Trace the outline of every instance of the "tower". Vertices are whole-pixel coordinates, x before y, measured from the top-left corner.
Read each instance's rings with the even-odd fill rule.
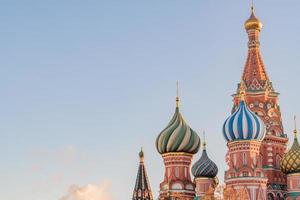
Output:
[[[134,188],[132,200],[153,200],[153,198],[149,182],[147,175],[145,166],[144,161],[144,153],[142,149],[139,154],[140,161],[139,165],[138,172],[136,180],[136,183]]]
[[[195,200],[202,199],[213,200],[214,198],[214,193],[215,189],[218,185],[219,182],[217,177],[218,169],[217,165],[208,157],[206,147],[206,143],[204,140],[203,147],[203,151],[201,156],[199,160],[193,165],[192,169],[192,173],[195,178],[194,177],[194,182],[196,186],[196,196]]]
[[[259,153],[260,151],[261,141],[264,139],[266,130],[263,121],[253,112],[247,106],[242,93],[240,100],[239,105],[235,112],[230,116],[228,117],[223,126],[223,133],[224,137],[227,142],[228,152],[228,157],[227,161],[228,169],[225,173],[225,200],[235,199],[252,200],[266,200],[267,179],[263,170],[261,157]]]
[[[298,140],[298,132],[295,125],[294,136],[294,140],[293,144],[291,148],[283,157],[283,158],[280,163],[282,172],[286,174],[287,176],[287,192],[286,199],[289,200],[299,200],[300,198],[300,146]]]
[[[248,35],[248,55],[240,83],[238,84],[237,91],[233,96],[233,113],[239,105],[240,97],[239,95],[242,91],[245,95],[245,99],[251,110],[259,116],[266,126],[267,131],[266,136],[262,142],[260,149],[260,155],[262,158],[262,163],[263,169],[268,179],[268,194],[270,198],[274,197],[278,195],[282,197],[286,189],[286,182],[284,174],[280,170],[280,161],[285,151],[288,140],[286,134],[284,134],[278,97],[279,93],[274,90],[272,83],[269,78],[260,53],[260,48],[259,35],[262,28],[262,23],[255,15],[253,6],[252,8],[250,18],[245,23],[245,28]]]
[[[200,144],[200,139],[196,132],[189,127],[186,123],[181,114],[179,110],[179,98],[177,94],[176,101],[176,107],[175,112],[173,117],[167,126],[159,135],[156,140],[156,147],[158,151],[161,155],[164,161],[165,169],[164,178],[160,185],[159,200],[175,199],[186,200],[193,200],[195,193],[195,186],[191,179],[190,172],[190,168],[193,155],[198,152]]]

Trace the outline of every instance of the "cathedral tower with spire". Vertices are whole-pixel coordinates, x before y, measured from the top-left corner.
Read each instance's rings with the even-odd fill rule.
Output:
[[[191,128],[187,124],[183,118],[179,110],[179,103],[178,88],[177,90],[176,105],[175,112],[171,120],[168,124],[166,128],[160,133],[156,140],[156,146],[157,150],[161,155],[163,159],[165,167],[165,171],[163,180],[160,185],[159,200],[175,199],[186,200],[193,200],[195,196],[195,185],[191,179],[190,170],[193,155],[197,153],[199,149],[200,145],[200,139],[196,132]]]
[[[228,152],[228,157],[227,161],[228,169],[225,173],[225,179],[226,191],[225,200],[237,199],[250,200],[266,200],[267,194],[267,178],[263,170],[262,161],[260,154],[261,141],[265,138],[266,129],[262,120],[253,112],[249,109],[244,99],[244,94],[241,94],[240,101],[237,109],[228,117],[223,126],[223,133],[224,137],[227,142]]]
[[[278,196],[283,197],[286,189],[286,180],[284,175],[280,170],[280,161],[286,149],[288,140],[283,128],[278,96],[278,94],[273,87],[268,75],[260,53],[260,46],[259,35],[262,28],[262,23],[256,16],[252,5],[250,18],[245,23],[245,28],[248,35],[248,55],[240,83],[238,85],[237,91],[233,96],[233,112],[238,108],[240,100],[240,94],[241,92],[245,94],[244,96],[250,110],[257,114],[264,123],[266,127],[266,135],[260,147],[260,157],[262,160],[262,167],[268,179],[268,197]]]
[[[228,167],[224,175],[225,186],[220,187],[222,195],[216,195],[217,199],[228,200],[300,200],[300,148],[296,126],[294,142],[291,149],[287,151],[288,138],[284,132],[279,103],[279,95],[274,88],[266,70],[260,51],[259,35],[262,29],[262,23],[256,16],[252,5],[250,18],[244,24],[248,37],[248,54],[241,78],[236,91],[233,95],[233,106],[230,114],[223,124],[223,133],[228,149],[225,159]],[[156,140],[156,149],[162,157],[164,164],[164,175],[159,187],[158,200],[180,200],[215,199],[215,188],[218,183],[217,175],[218,171],[217,165],[208,156],[204,139],[202,156],[191,166],[193,156],[198,152],[201,144],[199,135],[186,123],[181,114],[179,103],[178,86],[177,82],[177,92],[175,113],[165,129],[161,131]],[[144,164],[144,155],[141,150],[140,157],[140,164],[136,184],[132,200],[153,200]],[[194,175],[193,179],[190,172]]]
[[[150,186],[144,162],[144,152],[142,148],[139,154],[140,161],[139,164],[138,172],[136,180],[136,183],[134,188],[132,200],[153,200],[152,192]]]

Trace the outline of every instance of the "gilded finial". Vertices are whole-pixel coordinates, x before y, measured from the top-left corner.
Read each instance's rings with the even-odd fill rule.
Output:
[[[141,147],[141,151],[139,152],[140,162],[143,162],[144,160],[144,154],[143,147]]]
[[[254,2],[255,1],[251,0],[251,13],[250,17],[245,23],[245,28],[247,31],[250,30],[256,30],[260,31],[261,30],[263,25],[262,24],[260,20],[255,16],[254,11],[255,10],[254,6]]]
[[[243,90],[241,90],[239,96],[240,94],[240,101],[245,101],[245,91]]]
[[[176,84],[176,108],[179,108],[180,99],[179,96],[179,81],[177,81]]]
[[[203,139],[204,139],[203,144],[203,148],[205,151],[206,147],[206,142],[205,131],[203,131]]]
[[[254,0],[251,0],[251,11],[254,12]]]
[[[297,126],[296,115],[295,117],[294,115],[294,136],[296,140],[297,138],[298,133]]]

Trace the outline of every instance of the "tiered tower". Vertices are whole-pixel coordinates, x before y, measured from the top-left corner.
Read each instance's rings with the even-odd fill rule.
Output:
[[[138,172],[136,180],[135,188],[134,188],[132,200],[153,200],[153,196],[151,190],[149,182],[147,175],[145,166],[144,161],[144,153],[142,149],[139,154],[140,161],[139,165]]]
[[[294,140],[293,144],[291,148],[284,156],[280,164],[281,164],[281,171],[287,175],[287,192],[286,199],[289,200],[300,200],[300,146],[298,140],[298,132],[295,125],[294,136]]]
[[[244,99],[243,94],[241,94],[241,99],[238,107],[230,117],[225,122],[223,126],[223,134],[227,142],[228,150],[228,156],[227,163],[229,168],[225,173],[225,183],[226,187],[224,197],[225,200],[237,199],[250,200],[266,200],[267,195],[266,191],[267,187],[267,179],[262,167],[262,161],[260,158],[260,153],[261,141],[264,139],[266,130],[263,121],[253,112],[247,106]]]
[[[258,115],[263,121],[266,126],[267,133],[262,143],[260,151],[260,156],[262,159],[262,165],[268,180],[268,197],[272,199],[276,196],[282,198],[286,189],[286,180],[284,175],[280,170],[280,161],[285,151],[288,140],[284,132],[282,124],[281,113],[278,98],[279,93],[275,91],[269,78],[262,60],[260,49],[259,34],[262,28],[262,22],[254,15],[254,9],[252,6],[250,18],[245,23],[245,28],[247,32],[249,40],[248,43],[248,55],[241,80],[238,86],[236,94],[233,95],[233,113],[237,108],[240,101],[240,94],[241,92],[245,93],[245,99],[250,109]]]
[[[196,132],[194,131],[187,125],[179,111],[179,98],[177,94],[176,101],[176,106],[175,113],[173,117],[165,129],[161,132],[157,138],[156,143],[157,150],[161,154],[164,161],[165,169],[164,180],[161,182],[160,187],[159,200],[175,199],[186,200],[192,200],[195,196],[195,186],[191,179],[190,172],[190,168],[193,155],[198,152],[200,144],[200,139]]]
[[[218,185],[219,182],[217,177],[218,169],[217,165],[208,157],[206,147],[206,143],[204,140],[203,146],[203,150],[202,155],[198,161],[193,165],[192,169],[192,173],[195,178],[194,182],[196,186],[195,192],[196,190],[196,197],[194,200],[206,199],[207,200],[212,200],[214,199],[214,195],[215,189]]]

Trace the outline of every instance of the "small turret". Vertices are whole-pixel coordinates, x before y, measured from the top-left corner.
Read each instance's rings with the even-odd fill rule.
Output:
[[[147,175],[146,170],[144,163],[144,152],[142,148],[141,151],[139,153],[140,163],[139,165],[138,172],[136,180],[135,188],[134,188],[132,200],[153,200],[153,196],[151,190],[151,189]]]
[[[196,186],[196,198],[193,200],[197,200],[205,198],[212,199],[208,197],[213,197],[215,189],[219,183],[217,176],[218,170],[217,165],[208,157],[206,148],[205,133],[204,135],[203,150],[201,158],[193,165],[192,169],[192,173],[195,177],[194,181]]]

